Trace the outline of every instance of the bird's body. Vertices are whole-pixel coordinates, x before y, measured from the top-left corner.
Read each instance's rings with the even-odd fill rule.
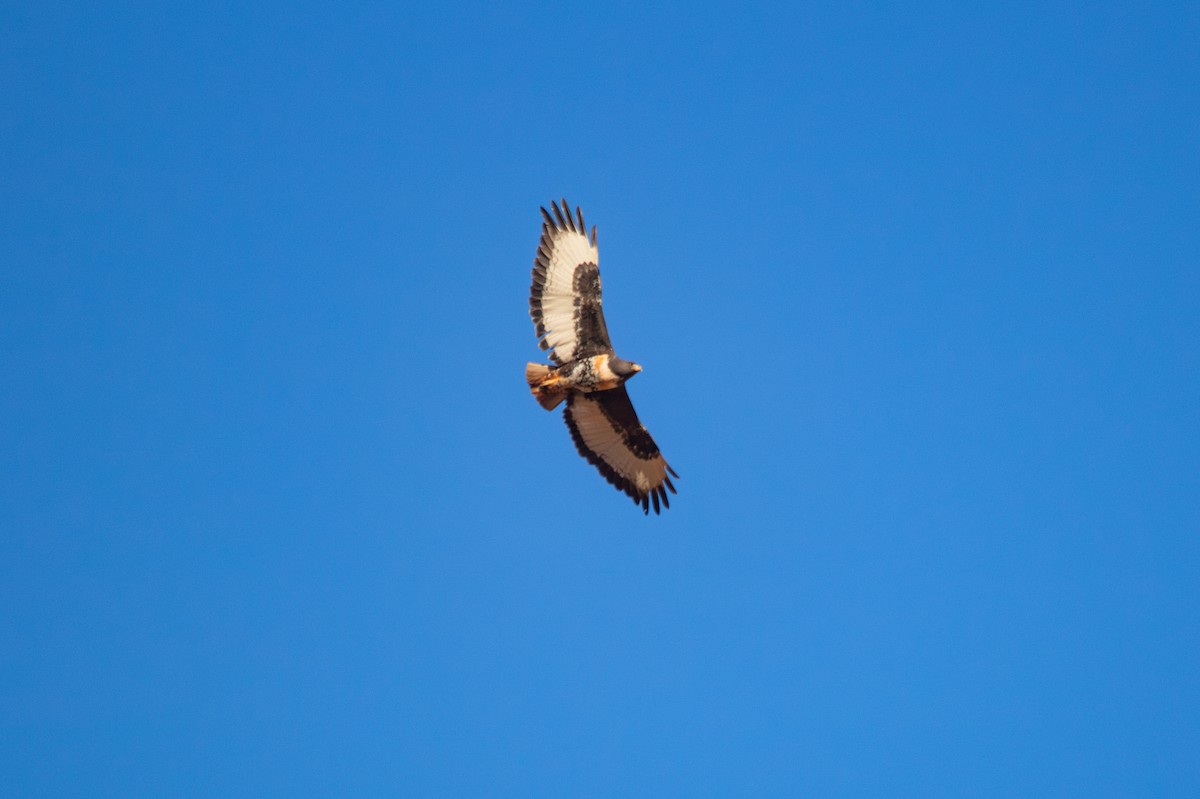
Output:
[[[553,365],[529,363],[525,373],[532,395],[548,411],[567,401],[564,418],[578,451],[613,485],[627,494],[648,513],[652,501],[655,512],[669,505],[666,492],[676,493],[669,475],[676,476],[637,417],[624,385],[642,367],[617,356],[612,348],[603,314],[595,227],[588,237],[580,208],[573,218],[565,199],[560,207],[552,202],[553,216],[542,208],[544,223],[533,270],[529,311],[542,349],[548,349]]]
[[[571,391],[590,392],[610,390],[616,388],[632,375],[640,370],[640,366],[622,361],[609,353],[577,359],[555,368],[533,363],[527,365],[527,376],[532,392],[545,407],[545,399],[556,398],[549,408],[553,408]]]

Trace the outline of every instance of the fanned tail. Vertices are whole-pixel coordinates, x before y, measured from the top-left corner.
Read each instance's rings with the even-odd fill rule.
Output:
[[[541,406],[548,411],[552,410],[566,398],[566,391],[557,387],[559,376],[554,372],[554,368],[543,364],[528,363],[526,368],[525,375],[532,394]]]

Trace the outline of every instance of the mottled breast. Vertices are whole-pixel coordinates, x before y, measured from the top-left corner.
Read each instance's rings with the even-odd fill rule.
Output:
[[[621,384],[621,380],[610,367],[608,353],[576,360],[563,368],[565,381],[573,389],[584,392],[600,391],[615,388]]]

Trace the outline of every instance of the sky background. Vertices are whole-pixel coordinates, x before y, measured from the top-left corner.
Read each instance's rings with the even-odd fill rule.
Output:
[[[1194,3],[812,3],[793,7],[706,3],[126,3],[6,3],[0,18],[0,789],[3,797],[458,796],[1200,796],[1200,8]],[[542,205],[564,195],[599,227],[607,318],[618,352],[646,367],[629,387],[638,412],[681,477],[670,511],[648,519],[575,454],[559,413],[545,414],[525,391],[523,364],[539,358],[526,303]]]

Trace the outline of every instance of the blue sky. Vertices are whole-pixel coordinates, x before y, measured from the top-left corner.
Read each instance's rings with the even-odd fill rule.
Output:
[[[1200,14],[1195,4],[809,4],[789,9],[731,4],[295,4],[9,4],[0,14],[0,329],[3,480],[0,484],[0,794],[7,796],[1197,796],[1200,777]],[[646,367],[629,388],[641,416],[682,478],[670,511],[647,519],[575,454],[560,417],[540,410],[523,387],[523,364],[538,357],[526,302],[541,205],[566,194],[600,230],[607,319],[618,351]]]

